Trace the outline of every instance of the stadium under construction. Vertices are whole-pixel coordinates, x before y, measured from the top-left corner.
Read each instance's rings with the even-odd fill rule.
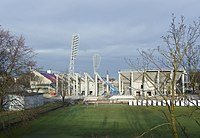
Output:
[[[94,72],[92,76],[88,73],[79,74],[74,72],[75,64],[75,60],[78,52],[79,40],[79,35],[75,33],[72,37],[71,50],[69,67],[69,71],[66,73],[57,73],[50,70],[46,72],[41,72],[31,69],[32,74],[31,81],[31,88],[37,90],[38,92],[55,93],[52,95],[62,95],[73,96],[71,95],[77,96],[81,95],[86,96],[94,96],[99,97],[97,96],[119,95],[123,95],[135,97],[153,97],[163,95],[169,96],[173,93],[171,92],[172,88],[172,76],[176,76],[174,78],[176,86],[173,86],[176,94],[182,94],[191,90],[188,87],[188,76],[185,71],[179,71],[174,75],[174,71],[170,70],[120,70],[118,73],[118,79],[109,78],[109,74],[103,77],[98,73],[98,69],[100,65],[101,58],[99,54],[94,54],[93,59],[93,66]]]

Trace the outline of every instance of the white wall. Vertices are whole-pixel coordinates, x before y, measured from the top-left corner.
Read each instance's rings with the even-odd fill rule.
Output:
[[[21,110],[26,109],[33,108],[43,105],[44,103],[43,95],[41,94],[36,94],[27,96],[15,95],[8,95],[8,99],[7,100],[11,102],[8,102],[7,107],[8,110]]]
[[[24,108],[27,109],[37,107],[43,105],[44,103],[43,95],[36,95],[32,96],[25,96],[24,99],[25,103]]]

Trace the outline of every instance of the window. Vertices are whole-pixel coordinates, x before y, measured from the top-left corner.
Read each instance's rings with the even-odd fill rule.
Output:
[[[148,96],[151,96],[151,91],[149,91],[147,92]]]

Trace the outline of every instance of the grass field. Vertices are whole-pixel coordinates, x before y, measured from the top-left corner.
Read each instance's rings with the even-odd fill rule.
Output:
[[[63,104],[60,102],[55,102],[53,103],[47,103],[42,106],[32,109],[17,111],[8,111],[0,112],[0,130],[13,124],[14,124],[27,120],[29,120],[36,117],[37,116],[41,114],[45,114],[45,113],[56,109],[62,106]]]
[[[144,132],[150,129],[155,126],[166,122],[165,118],[159,110],[163,110],[166,111],[165,107],[139,107],[124,105],[100,105],[96,106],[92,105],[75,105],[61,108],[51,112],[36,119],[27,123],[12,129],[6,130],[0,133],[0,137],[8,137],[41,138],[48,138],[61,137],[66,138],[70,137],[74,138],[79,137],[120,137],[124,138],[131,137],[135,137],[140,135]],[[186,130],[189,137],[200,137],[200,128],[192,117],[199,120],[200,111],[196,112],[193,117],[188,116],[189,111],[187,107],[177,107],[176,112],[177,116],[182,116],[177,118],[184,126]],[[171,132],[169,126],[165,125],[150,132],[145,135],[145,137],[172,137]],[[193,110],[193,108],[190,109]],[[183,137],[183,135],[180,136]]]

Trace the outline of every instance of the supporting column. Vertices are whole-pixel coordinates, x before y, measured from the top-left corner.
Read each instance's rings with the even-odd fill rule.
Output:
[[[71,75],[69,73],[68,75],[68,79],[67,77],[68,81],[68,94],[70,97],[71,93],[71,80],[70,79]]]
[[[131,89],[130,87],[131,92],[131,95],[137,96],[136,95],[134,92],[133,85],[133,72],[131,72],[131,77],[130,82],[131,80],[131,87],[130,85]]]
[[[79,94],[82,94],[82,81],[81,83],[82,80],[80,76],[78,79],[79,85],[78,83],[79,89]]]
[[[85,96],[88,96],[88,80],[86,72],[85,75]]]
[[[76,95],[76,91],[75,84],[76,86],[75,82],[76,83],[73,77],[72,80],[72,86],[73,84],[72,91],[72,95]]]
[[[182,75],[182,92],[184,95],[185,91],[185,70]]]
[[[157,90],[159,94],[160,92],[160,71],[158,71],[157,76]],[[157,95],[157,94],[156,93],[156,95]]]
[[[102,87],[101,92],[98,93],[101,95],[104,93],[104,82],[102,82],[101,85]],[[99,89],[99,91],[100,91],[100,90]]]
[[[109,92],[109,87],[110,86],[106,85],[106,90],[108,94]],[[106,77],[107,82],[109,82],[109,78],[108,71]]]
[[[144,70],[142,73],[142,83],[141,87],[142,93],[142,98],[144,98],[145,97],[144,90],[145,89],[144,86],[145,79],[144,74]]]
[[[123,94],[124,93],[125,95],[124,90],[123,92],[124,89],[124,85],[122,80],[121,82],[121,94]]]
[[[60,94],[57,92],[59,92],[58,85],[58,74],[54,75],[56,76],[56,95]]]
[[[96,73],[95,74],[95,96],[98,96],[98,77]]]
[[[147,79],[145,75],[144,77],[144,82],[143,86],[144,98],[148,97],[147,96],[147,90],[148,86],[144,84],[147,84]]]
[[[120,94],[122,93],[121,86],[121,74],[122,73],[118,72],[118,79],[119,83],[118,81],[118,86]]]
[[[169,82],[171,82],[170,89],[170,95],[172,95],[172,81],[173,71],[171,69],[170,76],[171,81]]]
[[[75,82],[76,80],[76,84],[75,95],[78,96],[79,90],[79,81],[77,73],[75,77],[76,78]]]

